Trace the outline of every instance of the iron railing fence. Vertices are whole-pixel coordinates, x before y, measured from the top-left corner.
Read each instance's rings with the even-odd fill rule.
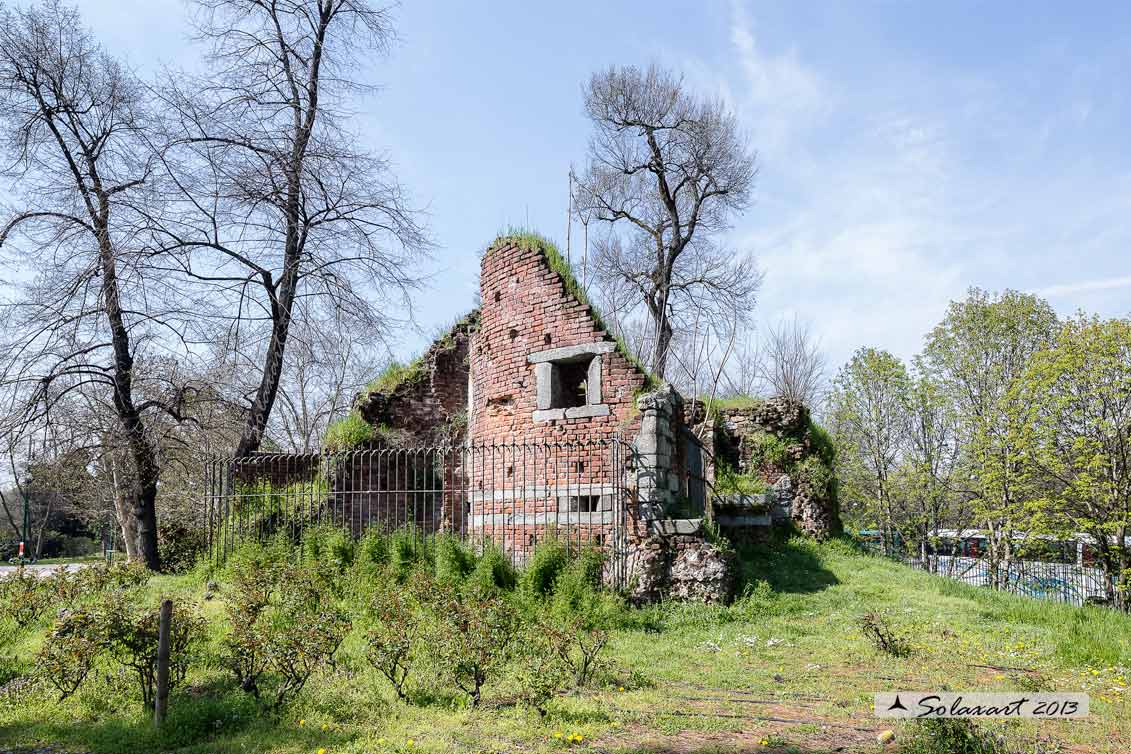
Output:
[[[1016,559],[994,564],[984,555],[975,557],[958,555],[912,553],[891,547],[886,553],[878,543],[863,541],[864,548],[914,568],[950,578],[970,585],[995,588],[1015,594],[1081,606],[1087,604],[1105,605],[1109,603],[1109,579],[1102,569],[1094,565],[1036,560]]]
[[[308,454],[254,454],[243,459],[213,458],[206,465],[205,499],[209,556],[220,563],[241,541],[285,536],[297,544],[308,527],[325,524],[342,527],[359,537],[372,528],[387,532],[406,528],[417,538],[445,532],[477,547],[495,543],[519,567],[540,541],[553,536],[579,548],[591,545],[604,549],[608,556],[607,576],[619,585],[623,583],[632,494],[636,491],[628,473],[634,466],[632,446],[617,438],[574,441],[396,448]]]

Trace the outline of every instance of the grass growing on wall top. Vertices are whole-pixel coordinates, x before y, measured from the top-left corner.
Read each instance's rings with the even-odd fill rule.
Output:
[[[375,440],[377,436],[377,431],[375,427],[367,422],[354,409],[348,415],[330,424],[327,428],[323,441],[323,450],[331,452],[355,449],[368,444]]]
[[[395,360],[391,362],[383,369],[381,373],[366,385],[367,392],[390,393],[404,383],[418,380],[426,374],[424,358],[420,356],[405,364]]]
[[[616,343],[617,351],[645,376],[648,389],[654,389],[662,383],[628,348],[622,338],[616,335],[604,319],[598,307],[591,301],[575,275],[570,265],[553,242],[537,232],[512,228],[505,233],[498,236],[489,248],[494,248],[506,243],[512,243],[521,247],[537,251],[542,254],[547,261],[549,267],[560,276],[567,292],[588,308],[598,327],[611,337]]]

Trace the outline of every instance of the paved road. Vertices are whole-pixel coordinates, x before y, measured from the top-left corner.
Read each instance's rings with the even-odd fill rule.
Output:
[[[24,567],[30,571],[35,572],[38,576],[42,577],[62,567],[71,572],[76,571],[89,565],[89,563],[70,563],[66,564],[29,564]],[[0,565],[0,578],[17,570],[17,566],[5,564]],[[1,750],[0,754],[4,754]]]

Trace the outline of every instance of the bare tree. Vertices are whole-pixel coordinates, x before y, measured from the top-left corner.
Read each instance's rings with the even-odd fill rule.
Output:
[[[167,81],[165,99],[171,116],[172,144],[163,162],[177,188],[176,213],[152,219],[160,249],[173,254],[176,271],[191,280],[224,351],[243,363],[255,363],[256,384],[246,399],[246,418],[235,452],[240,457],[256,450],[263,441],[280,388],[297,303],[376,338],[386,331],[391,319],[385,305],[390,297],[407,309],[408,294],[419,281],[411,271],[430,243],[385,159],[358,148],[359,137],[346,131],[348,95],[369,89],[354,78],[369,55],[384,53],[394,35],[389,12],[359,0],[196,0],[198,38],[209,45],[209,72],[201,78],[179,74]]]
[[[762,347],[756,331],[751,328],[745,328],[739,335],[734,348],[734,353],[723,374],[724,397],[752,397],[760,395],[763,391],[763,380],[764,370]]]
[[[643,71],[633,66],[609,69],[592,76],[584,92],[585,111],[595,127],[590,141],[587,171],[576,181],[576,211],[609,224],[609,235],[595,243],[595,268],[599,285],[626,284],[647,310],[654,332],[650,362],[655,374],[664,377],[674,331],[706,306],[719,313],[729,310],[743,316],[749,313],[762,278],[750,258],[721,248],[717,236],[729,228],[733,215],[747,207],[756,172],[755,159],[732,116],[720,102],[698,98],[685,91],[680,77],[653,66]]]
[[[278,405],[271,419],[272,433],[279,443],[292,452],[307,453],[316,451],[328,425],[349,412],[353,398],[376,373],[376,355],[364,348],[354,334],[332,322],[317,322],[301,316],[296,321],[293,349],[280,384]]]
[[[803,403],[813,409],[817,408],[823,397],[826,380],[826,360],[819,343],[809,324],[794,317],[766,328],[762,363],[763,377],[768,387],[774,394],[795,401]]]
[[[5,175],[14,181],[18,205],[0,228],[0,245],[17,274],[9,282],[14,296],[2,306],[0,385],[6,405],[0,433],[11,437],[51,423],[73,390],[94,389],[106,394],[132,466],[126,495],[137,532],[138,552],[148,567],[158,568],[155,502],[160,469],[156,444],[147,427],[161,413],[177,420],[185,388],[167,384],[149,386],[140,398],[139,368],[151,351],[166,347],[179,329],[153,290],[147,290],[148,259],[139,242],[140,217],[137,208],[149,191],[154,169],[145,133],[153,125],[144,88],[91,38],[74,9],[50,0],[37,6],[0,10],[0,143],[10,159]]]

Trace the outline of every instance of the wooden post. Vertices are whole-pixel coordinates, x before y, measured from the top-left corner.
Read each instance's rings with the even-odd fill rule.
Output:
[[[156,674],[155,724],[159,726],[165,718],[168,705],[171,619],[173,606],[171,600],[166,599],[162,602],[160,610],[157,665]]]

